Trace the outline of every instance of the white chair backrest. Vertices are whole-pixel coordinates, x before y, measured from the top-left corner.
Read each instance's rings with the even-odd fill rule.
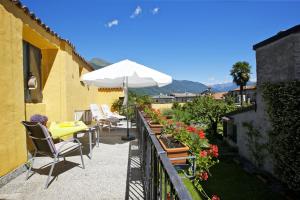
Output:
[[[97,120],[101,119],[105,119],[104,115],[103,114],[100,110],[99,106],[96,104],[90,104],[90,108],[92,115],[93,118]]]
[[[111,115],[111,112],[108,106],[109,105],[103,104],[101,106],[103,113],[107,115]]]
[[[84,112],[85,111],[75,111],[74,114],[74,120],[77,121],[82,121],[83,116]]]

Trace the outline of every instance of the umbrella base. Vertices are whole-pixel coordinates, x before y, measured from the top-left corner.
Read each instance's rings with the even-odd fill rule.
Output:
[[[122,136],[121,139],[125,141],[129,141],[137,139],[132,135],[125,135],[127,136]]]

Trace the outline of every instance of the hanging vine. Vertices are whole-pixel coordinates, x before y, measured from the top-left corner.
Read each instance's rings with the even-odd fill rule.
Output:
[[[290,82],[272,84],[268,83],[263,85],[263,97],[267,106],[267,111],[272,127],[272,131],[269,132],[269,142],[270,152],[273,156],[275,173],[283,182],[287,184],[289,188],[295,191],[300,191],[300,81],[294,81]]]

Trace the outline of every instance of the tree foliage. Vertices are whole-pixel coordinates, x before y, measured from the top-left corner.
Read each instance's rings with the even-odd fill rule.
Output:
[[[228,112],[233,111],[235,108],[234,104],[225,102],[226,101],[221,101],[213,99],[211,96],[201,96],[188,103],[183,106],[180,111],[174,111],[176,117],[179,118],[183,118],[180,120],[188,124],[194,123],[204,127],[206,126],[212,133],[216,134],[218,131],[217,132],[218,125],[221,121],[222,117]]]
[[[235,63],[232,67],[230,74],[233,78],[233,82],[240,86],[241,104],[242,106],[243,99],[242,101],[243,87],[247,85],[247,83],[250,79],[250,75],[251,67],[248,62],[242,61],[238,61],[240,62]]]

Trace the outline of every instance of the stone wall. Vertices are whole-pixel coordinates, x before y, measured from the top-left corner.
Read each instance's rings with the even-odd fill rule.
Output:
[[[266,106],[263,99],[262,84],[269,82],[273,83],[282,82],[286,82],[294,80],[300,80],[300,33],[293,33],[256,49],[257,75],[257,92],[256,96],[257,110],[236,114],[230,116],[237,126],[237,145],[241,156],[253,161],[246,144],[247,139],[246,130],[242,125],[243,122],[253,122],[254,127],[258,129],[264,139],[262,142],[268,142],[268,133],[272,128],[268,119],[268,116],[266,112]],[[272,161],[270,156],[266,156],[266,158],[263,169],[271,173],[273,173]]]
[[[245,158],[254,163],[253,157],[249,150],[248,146],[247,145],[248,137],[247,135],[248,129],[243,126],[243,123],[246,122],[250,123],[252,122],[255,128],[258,129],[262,136],[260,142],[264,144],[267,140],[267,134],[266,128],[263,124],[259,123],[256,119],[260,117],[261,119],[261,116],[257,116],[261,113],[258,113],[253,110],[250,111],[244,112],[243,112],[230,116],[236,126],[237,130],[237,140],[236,145],[238,148],[239,155]],[[266,154],[263,164],[263,169],[271,173],[273,172],[273,166],[269,155],[268,157],[267,152],[265,152]],[[232,131],[228,125],[227,130],[228,132]],[[233,142],[232,145],[234,145],[235,146]]]

